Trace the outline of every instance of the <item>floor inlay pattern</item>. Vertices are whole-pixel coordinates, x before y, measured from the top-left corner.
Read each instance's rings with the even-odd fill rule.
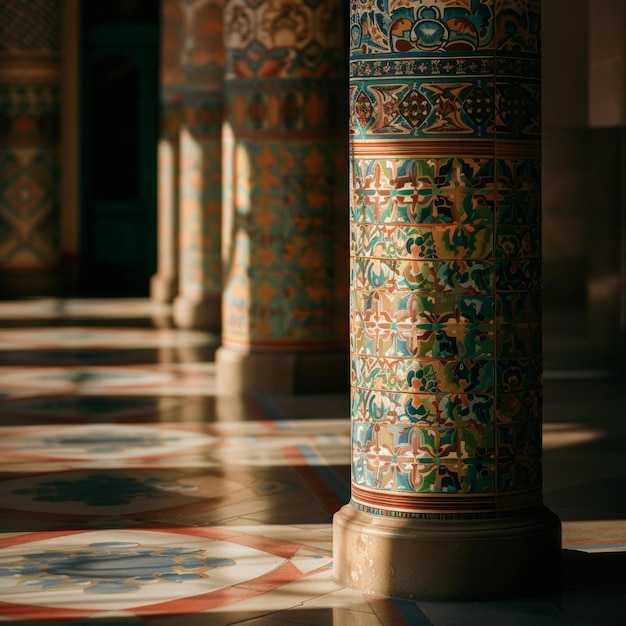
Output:
[[[287,624],[370,626],[474,624],[493,625],[622,624],[626,601],[626,509],[617,494],[626,476],[621,456],[626,432],[618,409],[626,400],[621,381],[547,381],[544,442],[544,487],[546,503],[562,518],[564,533],[564,589],[553,596],[471,604],[422,602],[366,596],[336,584],[332,571],[332,516],[349,498],[351,444],[348,393],[313,396],[222,396],[215,387],[215,367],[187,333],[135,325],[150,306],[134,300],[125,312],[125,301],[51,301],[25,301],[23,311],[16,302],[0,306],[0,460],[0,622],[28,626],[75,624],[206,626],[279,626]],[[53,332],[54,322],[71,321],[81,315],[81,325]],[[608,417],[601,423],[592,417],[600,413]]]

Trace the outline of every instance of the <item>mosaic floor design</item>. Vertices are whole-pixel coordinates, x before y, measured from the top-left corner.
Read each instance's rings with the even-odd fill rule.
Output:
[[[626,426],[618,408],[626,404],[626,394],[620,381],[550,381],[546,384],[545,489],[546,503],[562,518],[564,531],[564,585],[559,595],[468,604],[407,601],[366,596],[339,586],[332,578],[332,515],[349,497],[349,408],[347,395],[226,397],[214,388],[214,364],[200,358],[192,334],[159,328],[122,326],[119,320],[145,318],[150,304],[135,300],[126,312],[126,301],[45,301],[24,303],[25,327],[18,327],[20,304],[0,307],[0,409],[0,622],[27,625],[143,624],[280,626],[289,624],[367,626],[478,624],[483,625],[622,624],[626,605],[626,510],[617,497],[626,476],[621,454],[626,440]],[[54,322],[76,316],[93,318],[93,325],[65,326],[55,333]]]

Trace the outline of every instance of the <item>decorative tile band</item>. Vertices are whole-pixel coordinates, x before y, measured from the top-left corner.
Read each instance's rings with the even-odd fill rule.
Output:
[[[525,138],[541,135],[536,113],[539,109],[540,83],[517,79],[499,80],[495,83],[487,78],[470,80],[448,79],[426,80],[411,76],[411,83],[388,79],[374,83],[365,80],[352,84],[352,133],[361,138],[418,137],[500,137],[504,138],[515,137]]]
[[[358,257],[353,257],[351,270],[352,282],[356,290],[383,289],[393,292],[418,292],[428,294],[441,293],[488,294],[492,292],[494,279],[494,263],[487,261],[450,261],[428,260],[423,261],[403,260],[395,260],[391,261]]]
[[[4,84],[0,81],[0,145],[29,145],[53,144],[58,140],[60,103],[59,86],[55,84]]]
[[[317,2],[300,2],[287,5],[269,0],[256,0],[252,2],[237,0],[226,0],[224,17],[225,29],[225,42],[227,51],[226,72],[227,79],[240,78],[300,77],[311,79],[327,76],[342,76],[344,54],[343,3],[338,0],[324,0]]]
[[[337,109],[345,107],[343,100],[344,81],[340,78],[329,77],[321,79],[250,79],[229,81],[230,110],[230,122],[235,132],[248,131],[287,131],[294,133],[305,131],[344,131],[342,118],[337,115]]]
[[[452,493],[441,496],[426,494],[422,496],[408,494],[402,495],[397,493],[389,497],[386,493],[384,499],[374,491],[361,488],[353,485],[353,493],[352,497],[353,503],[370,508],[376,507],[388,509],[394,512],[393,517],[413,517],[413,513],[419,511],[419,514],[445,514],[450,515],[468,513],[479,513],[485,511],[493,511],[495,507],[495,497],[491,495],[479,496],[481,495],[468,496],[464,494],[456,495]]]
[[[492,158],[496,153],[499,159],[511,160],[516,167],[518,161],[527,159],[539,163],[541,156],[541,142],[536,139],[517,140],[502,138],[468,138],[462,141],[452,138],[441,137],[434,139],[429,138],[397,137],[393,139],[387,138],[380,138],[375,141],[359,139],[351,131],[350,152],[354,158],[363,159],[383,159],[410,158],[424,160],[428,160],[432,158]]]
[[[541,11],[540,0],[531,0],[522,3],[517,0],[455,0],[448,2],[437,0],[419,0],[415,2],[398,2],[394,0],[379,0],[375,2],[363,2],[353,7],[350,22],[351,58],[360,54],[373,57],[388,53],[402,53],[417,56],[448,55],[461,57],[492,50],[538,54],[540,50],[540,23]]]
[[[183,122],[186,129],[196,138],[201,140],[206,139],[210,141],[220,141],[224,106],[222,94],[213,92],[209,93],[195,94],[190,97],[181,97],[180,104],[183,116]]]
[[[353,387],[351,397],[351,411],[355,422],[368,422],[377,423],[381,426],[402,425],[414,425],[431,428],[440,427],[489,426],[504,424],[540,423],[541,419],[542,397],[540,388],[533,388],[520,391],[496,394],[492,393],[445,393],[362,389]]]
[[[385,509],[402,516],[480,514],[537,505],[541,500],[541,430],[542,336],[541,329],[540,74],[539,41],[533,29],[538,25],[539,4],[499,0],[417,0],[408,4],[384,0],[354,4],[351,17],[350,142],[351,170],[350,225],[351,286],[350,303],[352,370],[353,503],[382,515]]]
[[[161,0],[160,61],[160,94],[162,100],[170,101],[177,99],[182,81],[182,67],[181,52],[184,32],[182,7],[183,3],[181,0]]]
[[[445,493],[439,499],[436,494],[404,497],[394,494],[390,502],[386,493],[384,497],[378,497],[375,492],[363,490],[353,484],[353,495],[350,504],[357,509],[375,516],[422,520],[468,520],[493,519],[515,514],[522,510],[526,510],[541,506],[542,502],[542,492],[536,488],[525,492],[495,496],[470,497],[466,494],[457,495]]]
[[[447,225],[407,226],[403,224],[397,225],[374,225],[363,223],[351,224],[351,252],[359,250],[364,258],[395,259],[403,252],[403,247],[409,247],[410,260],[455,260],[463,258],[476,259],[489,258],[493,253],[494,234],[491,225]],[[499,226],[496,237],[496,258],[518,258],[531,257],[536,258],[540,256],[540,225],[524,226]]]
[[[366,159],[357,157],[352,153],[351,169],[352,187],[350,218],[360,226],[364,223],[391,225],[416,224],[445,224],[463,226],[468,232],[480,225],[493,227],[494,223],[502,224],[538,226],[540,216],[540,163],[536,160],[493,159],[469,157],[436,157],[386,158],[376,155]],[[491,144],[491,149],[496,151],[498,144]]]
[[[355,387],[364,389],[396,391],[448,393],[463,392],[488,393],[493,390],[497,393],[517,392],[540,387],[542,379],[541,372],[542,359],[540,353],[530,357],[496,360],[487,357],[482,359],[411,358],[390,358],[353,354],[352,363],[352,377]]]
[[[529,57],[516,52],[514,57],[508,58],[494,58],[493,51],[490,56],[480,55],[472,55],[462,58],[440,58],[420,56],[419,58],[398,58],[396,54],[380,55],[376,60],[364,59],[350,61],[350,78],[404,77],[408,75],[417,77],[432,76],[477,77],[475,76],[493,77],[494,75],[512,77],[541,78],[541,64],[534,55]]]
[[[394,392],[379,390],[369,390],[353,388],[351,396],[352,414],[355,422],[371,422],[386,426],[398,424],[410,424],[435,427],[492,426],[494,422],[494,394],[466,393],[426,393]]]

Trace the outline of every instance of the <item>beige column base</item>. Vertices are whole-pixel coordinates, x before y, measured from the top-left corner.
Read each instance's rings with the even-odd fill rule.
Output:
[[[186,329],[200,329],[215,332],[219,332],[221,328],[221,295],[199,299],[190,298],[185,296],[180,295],[174,298],[172,312],[174,324],[179,328]]]
[[[334,515],[334,574],[339,583],[367,594],[418,599],[465,601],[485,600],[548,592],[560,586],[561,526],[557,517],[545,507],[512,517],[478,520],[417,520],[380,517],[360,512],[349,504]]]
[[[232,395],[249,392],[284,393],[311,393],[345,391],[349,390],[349,357],[347,349],[330,352],[266,352],[238,350],[227,346],[222,346],[215,352],[217,394]]]
[[[169,303],[173,301],[177,293],[178,283],[177,277],[173,275],[168,275],[160,273],[156,273],[151,277],[150,284],[150,298],[156,302]]]

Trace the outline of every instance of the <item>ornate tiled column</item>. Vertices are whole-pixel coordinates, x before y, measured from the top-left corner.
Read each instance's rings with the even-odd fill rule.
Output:
[[[180,139],[179,236],[179,293],[173,303],[173,314],[176,325],[185,328],[202,328],[217,331],[220,327],[221,303],[221,253],[220,249],[221,211],[221,129],[222,125],[224,53],[222,32],[223,16],[223,0],[187,0],[183,2],[182,47],[183,88],[181,93],[183,118]]]
[[[162,0],[161,9],[161,51],[160,84],[161,109],[160,114],[160,133],[158,147],[158,217],[157,273],[152,277],[150,289],[152,299],[161,302],[171,302],[178,291],[178,235],[179,205],[179,142],[181,126],[182,51],[183,47],[182,29],[183,25],[183,15],[182,0]]]
[[[60,55],[60,4],[58,0],[0,0],[0,292],[4,295],[32,295],[56,293],[60,287],[59,262],[60,258],[58,225],[59,163],[58,159]]]
[[[223,299],[223,345],[216,354],[217,388],[221,393],[257,390],[286,392],[348,387],[347,330],[347,222],[344,208],[347,197],[347,164],[344,53],[344,14],[341,0],[294,1],[290,0],[227,0],[225,12],[226,54],[225,92],[227,101],[224,140],[223,257],[225,281]]]
[[[541,460],[541,403],[542,381],[540,267],[540,2],[509,0],[386,0],[351,3],[351,204],[352,498],[334,519],[335,573],[339,582],[369,593],[408,597],[467,600],[536,592],[559,584],[560,522],[542,503]]]

